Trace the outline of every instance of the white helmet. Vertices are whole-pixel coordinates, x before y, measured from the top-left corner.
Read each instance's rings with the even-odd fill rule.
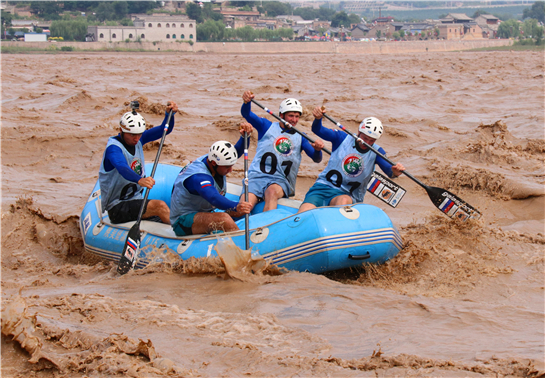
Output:
[[[144,119],[141,115],[137,114],[133,114],[132,112],[126,112],[122,117],[120,121],[120,126],[123,131],[130,134],[142,134],[146,129],[146,123]]]
[[[230,142],[224,141],[218,141],[213,144],[210,148],[208,155],[208,160],[216,162],[218,166],[233,166],[237,162],[238,156],[237,152],[234,146]]]
[[[302,115],[303,110],[300,102],[296,99],[292,98],[289,98],[282,101],[279,108],[279,113],[282,114],[291,111],[298,112]]]
[[[368,136],[376,140],[380,138],[383,133],[383,126],[380,120],[374,117],[368,117],[363,120],[359,126],[359,131]]]

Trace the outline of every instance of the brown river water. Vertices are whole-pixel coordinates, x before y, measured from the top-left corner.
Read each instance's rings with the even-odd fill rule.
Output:
[[[2,55],[1,167],[2,171],[2,321],[1,372],[3,377],[199,376],[466,377],[544,377],[544,155],[544,53],[507,51],[382,55],[219,55],[151,53],[98,53]],[[245,282],[226,279],[218,259],[190,261],[184,264],[157,265],[119,277],[113,265],[83,251],[78,222],[82,208],[95,183],[107,138],[117,133],[118,120],[131,100],[139,99],[146,122],[156,125],[162,121],[166,100],[175,100],[181,106],[173,133],[168,136],[160,162],[182,164],[206,153],[212,142],[223,139],[237,141],[242,92],[250,88],[259,102],[276,111],[282,98],[297,97],[305,109],[298,127],[310,133],[312,107],[325,105],[330,115],[355,132],[363,117],[374,116],[382,120],[386,129],[380,143],[393,161],[403,163],[408,171],[425,183],[450,190],[483,212],[481,220],[462,223],[448,218],[433,206],[425,191],[406,176],[397,180],[408,192],[395,210],[367,194],[366,202],[384,209],[399,229],[405,244],[399,255],[386,264],[324,275],[294,272],[257,276]],[[301,199],[328,160],[316,165],[305,156],[299,174],[296,199]],[[228,180],[239,184],[244,174],[242,158]],[[153,162],[158,144],[146,149],[146,159]],[[262,117],[267,114],[254,105],[253,111]]]

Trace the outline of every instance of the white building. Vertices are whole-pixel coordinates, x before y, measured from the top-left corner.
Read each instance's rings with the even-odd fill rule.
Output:
[[[48,35],[44,33],[25,33],[24,36],[24,41],[27,42],[47,42]]]
[[[140,15],[133,20],[134,26],[88,26],[88,41],[123,42],[127,40],[134,41],[163,42],[188,41],[196,42],[196,21],[190,19],[186,16],[158,15]]]

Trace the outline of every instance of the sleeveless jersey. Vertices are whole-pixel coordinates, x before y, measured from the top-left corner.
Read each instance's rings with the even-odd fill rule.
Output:
[[[331,154],[328,164],[324,171],[320,174],[316,182],[327,185],[334,188],[340,189],[353,198],[357,202],[363,202],[369,180],[374,169],[377,154],[370,150],[365,153],[361,153],[356,149],[354,139],[350,137],[346,137],[339,147]],[[372,146],[376,149],[381,148],[376,143]]]
[[[216,208],[200,195],[191,194],[184,186],[184,181],[188,178],[196,174],[205,174],[210,176],[210,181],[221,195],[225,195],[227,185],[225,175],[223,178],[223,189],[219,187],[215,180],[212,176],[206,164],[206,160],[208,155],[204,155],[187,165],[179,174],[174,183],[173,191],[171,197],[170,221],[173,225],[179,217],[194,212],[211,212]]]
[[[249,168],[248,174],[250,180],[255,179],[263,179],[268,180],[272,179],[277,182],[282,182],[287,183],[289,190],[288,196],[293,196],[295,192],[295,185],[298,172],[301,161],[301,154],[302,136],[296,133],[294,134],[284,133],[278,122],[274,122],[267,131],[257,145],[256,154]]]
[[[106,171],[104,167],[104,160],[106,152],[104,152],[101,165],[99,172],[99,183],[101,190],[101,202],[103,210],[108,210],[122,201],[141,199],[143,198],[142,193],[144,188],[134,182],[125,179],[115,168],[110,171]],[[135,155],[129,153],[122,143],[118,141],[115,137],[109,137],[106,149],[111,145],[118,146],[122,151],[130,168],[138,175],[145,178],[144,154],[142,145],[140,141],[135,145]]]

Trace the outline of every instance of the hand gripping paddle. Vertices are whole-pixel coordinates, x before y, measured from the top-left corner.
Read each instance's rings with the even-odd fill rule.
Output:
[[[403,171],[403,173],[419,185],[424,188],[433,204],[440,210],[448,216],[454,219],[459,219],[463,221],[467,220],[468,218],[477,219],[481,218],[481,213],[475,208],[454,194],[444,189],[436,187],[432,187],[424,184],[406,171]],[[336,121],[327,114],[323,114],[323,116],[340,128],[359,142],[367,146],[371,150],[381,157],[393,166],[395,163],[390,160],[380,152],[346,129],[343,125]]]

